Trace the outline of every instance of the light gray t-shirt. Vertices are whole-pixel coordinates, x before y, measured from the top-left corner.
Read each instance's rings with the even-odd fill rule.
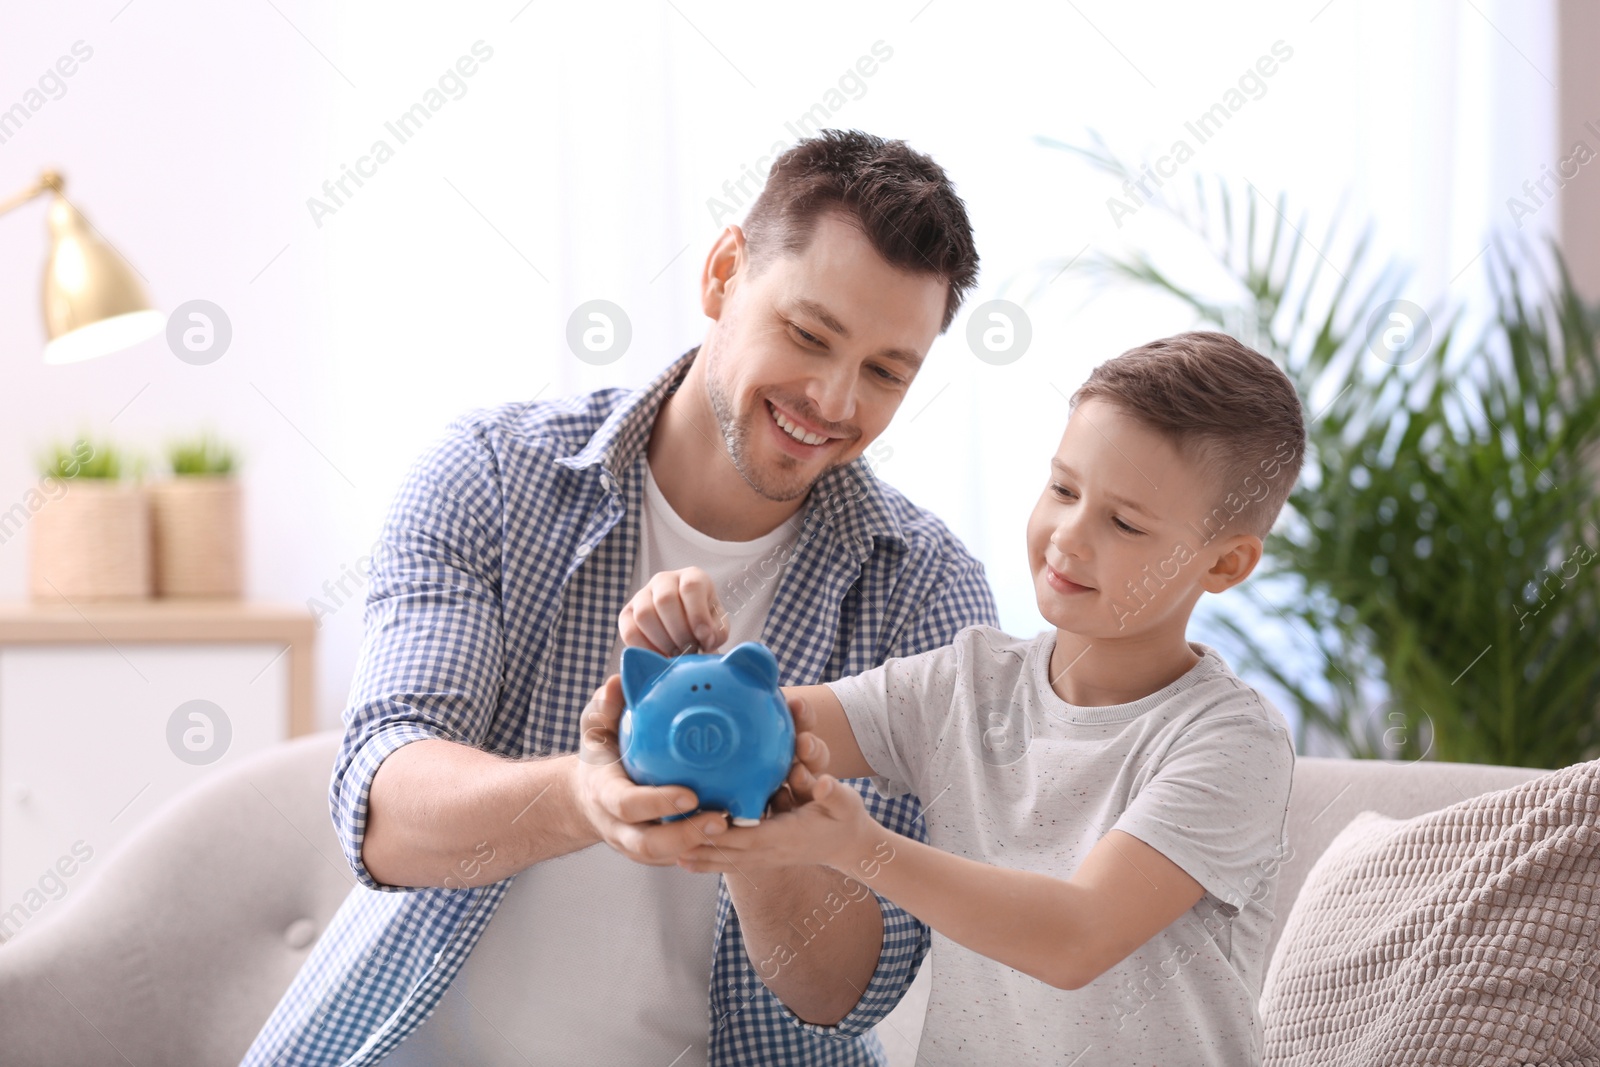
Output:
[[[1026,640],[981,624],[962,630],[950,646],[887,662],[863,674],[831,682],[881,795],[915,792],[922,800],[930,844],[972,860],[1069,879],[1098,840],[1114,827],[1139,838],[1185,870],[1206,890],[1196,907],[1079,991],[1059,990],[933,932],[932,990],[917,1064],[1246,1064],[1259,1062],[1259,1000],[1279,864],[1287,857],[1285,822],[1294,758],[1291,736],[1279,711],[1236,676],[1212,648],[1189,644],[1202,659],[1177,681],[1133,703],[1099,707],[1071,706],[1054,693],[1047,674],[1056,630]]]

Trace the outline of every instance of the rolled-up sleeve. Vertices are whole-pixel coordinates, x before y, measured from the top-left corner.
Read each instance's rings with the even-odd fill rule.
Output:
[[[950,552],[948,545],[929,595],[913,612],[890,653],[890,658],[906,658],[951,644],[962,629],[980,624],[998,627],[998,612],[981,562],[963,551]],[[849,1038],[861,1035],[883,1020],[902,999],[914,980],[930,946],[932,937],[928,926],[894,903],[874,893],[883,916],[883,944],[875,971],[854,1008],[837,1023],[830,1026],[806,1022],[785,1008],[791,1022],[806,1031],[824,1036]],[[928,843],[919,799],[907,796],[885,799],[866,777],[850,781],[860,791],[869,814],[887,828],[921,843]]]
[[[502,497],[497,465],[477,432],[460,420],[408,470],[389,510],[367,588],[363,642],[344,718],[344,733],[330,784],[331,813],[341,846],[358,881],[369,889],[411,891],[374,881],[361,859],[371,785],[378,768],[390,753],[411,742],[435,737],[476,746],[484,740],[504,687],[504,633],[500,578]]]

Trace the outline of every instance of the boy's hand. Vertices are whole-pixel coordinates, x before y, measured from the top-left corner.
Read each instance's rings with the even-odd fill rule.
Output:
[[[813,732],[797,732],[795,761],[785,784],[772,804],[775,812],[756,827],[731,827],[718,836],[680,854],[677,865],[692,872],[746,873],[756,868],[823,864],[849,874],[858,862],[870,856],[882,829],[868,814],[859,793],[823,771],[828,761],[826,745]],[[789,701],[799,731],[808,718],[799,699]]]
[[[632,598],[619,615],[619,630],[625,645],[649,648],[664,656],[680,655],[696,647],[703,652],[712,652],[728,638],[728,616],[717,598],[714,581],[701,568],[689,567],[679,570],[658,573]]]

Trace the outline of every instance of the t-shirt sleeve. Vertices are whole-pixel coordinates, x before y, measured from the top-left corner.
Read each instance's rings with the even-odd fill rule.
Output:
[[[912,791],[920,795],[931,751],[953,707],[960,656],[960,634],[956,642],[909,657],[892,658],[866,672],[826,683],[843,706],[847,722],[868,765],[873,769],[872,782],[882,797],[896,797]]]
[[[1269,707],[1257,712],[1198,722],[1171,746],[1113,827],[1140,839],[1186,871],[1212,895],[1236,910],[1260,895],[1283,856],[1285,823],[1294,763],[1294,746],[1279,712]]]

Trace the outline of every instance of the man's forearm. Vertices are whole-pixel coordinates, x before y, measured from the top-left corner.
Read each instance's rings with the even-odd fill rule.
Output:
[[[827,1025],[835,1024],[854,1008],[877,967],[883,940],[883,922],[879,900],[859,881],[822,865],[802,867],[762,868],[725,875],[751,962],[764,984],[803,1021]]]
[[[540,861],[581,849],[600,840],[579,810],[570,790],[572,754],[535,760],[513,760],[438,738],[409,743],[391,753],[376,771],[370,791],[362,860],[372,878],[385,885],[466,887],[493,883]]]

